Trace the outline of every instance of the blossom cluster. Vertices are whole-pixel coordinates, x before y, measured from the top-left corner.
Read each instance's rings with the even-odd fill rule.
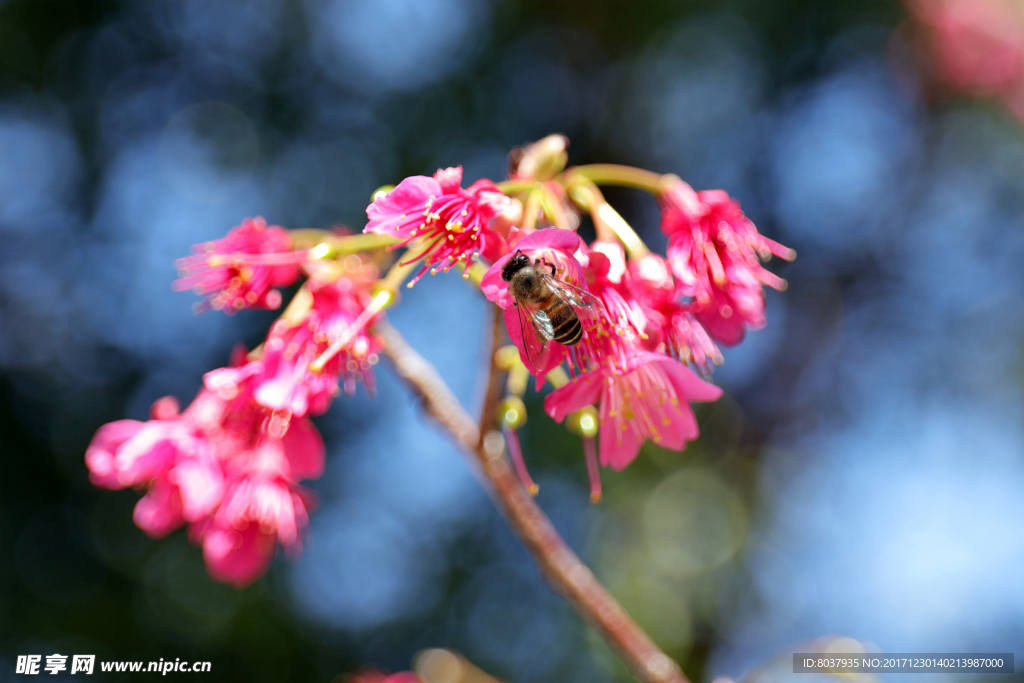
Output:
[[[693,367],[706,376],[722,358],[718,345],[739,344],[748,329],[765,326],[763,284],[782,290],[786,283],[761,266],[761,260],[776,256],[792,260],[793,251],[761,235],[733,199],[721,190],[698,192],[674,176],[661,188],[662,230],[670,237],[666,257],[648,253],[629,259],[620,242],[601,238],[588,245],[574,231],[557,228],[566,211],[564,186],[545,177],[524,176],[522,163],[511,173],[514,181],[527,185],[526,194],[541,192],[551,211],[539,211],[554,227],[539,230],[533,211],[501,234],[502,220],[489,227],[475,222],[470,232],[459,229],[460,216],[498,216],[510,209],[506,203],[459,189],[451,179],[461,177],[461,169],[438,171],[433,180],[423,177],[408,178],[369,208],[369,232],[397,231],[406,242],[418,238],[417,258],[424,258],[425,267],[450,268],[454,244],[460,260],[480,253],[493,263],[480,282],[484,295],[503,309],[508,335],[519,350],[522,363],[540,379],[565,362],[574,379],[545,397],[545,410],[557,422],[596,403],[601,465],[620,470],[634,460],[645,440],[679,451],[699,433],[690,402],[715,401],[722,391],[696,374]],[[564,300],[576,303],[592,295],[597,304],[574,307],[584,329],[580,340],[565,347],[532,327],[525,302],[516,300],[504,273],[506,263],[520,253],[542,272],[551,274],[550,286],[588,293],[577,298],[570,293]],[[513,424],[510,447],[519,472],[525,472]],[[599,498],[600,488],[591,465],[592,493]],[[479,181],[472,187],[493,188],[489,181]],[[523,482],[535,489],[527,474]]]
[[[306,254],[294,252],[289,232],[278,226],[268,226],[263,218],[246,219],[223,239],[194,246],[193,255],[178,260],[178,264],[183,276],[173,284],[177,291],[193,289],[206,298],[199,310],[210,308],[230,313],[243,308],[261,308],[276,309],[281,305],[282,297],[276,288],[294,283],[299,274],[299,265]]]
[[[92,482],[103,488],[147,487],[147,492],[135,506],[134,522],[149,535],[159,538],[188,523],[190,537],[201,544],[208,570],[215,579],[241,586],[251,582],[266,570],[279,540],[289,549],[300,545],[300,530],[307,524],[311,495],[296,484],[297,480],[319,477],[324,468],[324,445],[308,418],[277,415],[254,402],[251,385],[232,390],[203,388],[184,412],[179,412],[177,401],[167,396],[153,404],[150,421],[121,420],[104,425],[96,434],[85,455]]]
[[[791,260],[795,253],[760,234],[733,199],[721,190],[697,192],[676,176],[659,176],[649,187],[661,204],[661,228],[669,239],[665,256],[651,253],[596,190],[602,167],[565,169],[565,139],[555,135],[515,153],[510,179],[500,184],[484,179],[462,188],[462,167],[440,169],[432,177],[413,176],[375,194],[363,235],[288,229],[248,219],[222,239],[195,247],[193,255],[178,262],[183,274],[174,287],[195,290],[205,299],[201,309],[279,308],[283,300],[279,290],[305,279],[259,348],[237,354],[231,365],[207,373],[197,398],[182,412],[170,396],[155,402],[149,422],[123,420],[102,426],[87,451],[86,462],[96,486],[145,490],[135,510],[136,525],[156,538],[185,525],[202,549],[211,577],[241,587],[263,574],[280,543],[287,550],[299,548],[313,498],[298,482],[320,476],[324,466],[324,445],[310,418],[325,413],[336,395],[353,393],[359,382],[373,394],[373,369],[382,347],[372,328],[405,279],[458,267],[503,311],[508,335],[519,356],[506,370],[556,385],[543,401],[546,413],[582,436],[593,498],[600,499],[599,464],[621,470],[632,462],[646,441],[680,451],[700,433],[691,403],[717,400],[723,391],[709,381],[712,367],[723,360],[719,347],[739,344],[747,331],[765,325],[764,285],[782,289],[786,283],[760,264],[771,255]],[[509,453],[526,485],[533,490],[516,433],[525,420],[525,381],[504,400],[500,413]],[[576,232],[583,211],[592,216],[598,238],[589,243]],[[525,266],[532,299],[509,285]],[[640,173],[633,186],[655,174],[618,166],[618,174]],[[555,310],[560,325],[573,334],[554,334]]]
[[[785,283],[762,267],[757,259],[771,254],[792,259],[792,251],[760,235],[735,202],[721,191],[697,193],[680,180],[663,192],[662,229],[670,236],[667,259],[650,253],[628,260],[620,243],[597,239],[589,246],[572,231],[539,229],[509,246],[539,263],[550,264],[561,281],[594,294],[602,305],[585,323],[582,340],[569,349],[551,341],[542,357],[529,353],[531,330],[524,330],[517,304],[500,274],[511,253],[498,260],[481,280],[484,294],[504,309],[508,334],[521,353],[523,363],[540,377],[567,360],[575,379],[546,396],[545,410],[557,421],[592,404],[599,405],[600,464],[620,470],[634,460],[645,440],[678,451],[699,434],[690,401],[716,401],[722,390],[695,374],[692,365],[707,376],[710,364],[722,362],[717,344],[733,345],[741,341],[747,329],[765,325],[763,283],[781,289]]]
[[[183,412],[172,396],[154,402],[150,421],[122,420],[101,426],[87,450],[86,461],[93,484],[110,490],[131,487],[147,490],[133,511],[136,524],[151,537],[162,537],[187,523],[191,540],[200,544],[211,577],[240,587],[252,582],[266,570],[279,542],[288,550],[298,550],[314,496],[298,484],[301,480],[318,478],[324,470],[324,444],[310,417],[325,413],[340,390],[353,393],[358,379],[371,391],[379,343],[367,330],[370,287],[378,276],[375,266],[350,263],[342,276],[313,268],[295,308],[275,322],[261,348],[249,354],[239,350],[229,366],[207,372],[198,395]],[[214,308],[268,307],[276,288],[296,282],[305,253],[292,251],[288,232],[257,219],[244,221],[224,239],[197,247],[197,255],[182,266],[193,271],[175,286],[195,286]],[[344,348],[325,359],[332,342],[347,336]],[[326,360],[318,370],[311,369],[317,358]]]

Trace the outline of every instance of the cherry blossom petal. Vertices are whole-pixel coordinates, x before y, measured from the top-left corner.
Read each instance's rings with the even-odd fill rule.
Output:
[[[603,387],[602,372],[589,372],[578,377],[548,395],[544,401],[545,411],[557,422],[562,422],[568,414],[593,404],[597,403]]]
[[[191,459],[180,463],[171,471],[170,481],[177,484],[181,500],[182,516],[186,522],[196,522],[212,513],[223,498],[225,486],[223,473],[217,463],[211,460]]]
[[[366,211],[369,220],[364,231],[380,234],[405,236],[409,228],[396,231],[396,227],[403,225],[408,215],[423,211],[426,203],[431,196],[437,197],[443,194],[442,186],[434,179],[424,176],[412,176],[403,180],[392,190],[369,205]]]
[[[281,441],[285,456],[289,465],[291,478],[296,481],[304,479],[317,479],[323,475],[325,464],[325,447],[321,435],[308,418],[292,419],[289,429]]]
[[[85,461],[90,473],[90,481],[96,486],[109,489],[120,489],[126,486],[119,478],[119,471],[115,463],[115,456],[118,449],[127,441],[136,435],[145,423],[134,420],[119,420],[101,426],[92,439],[86,451]]]
[[[439,185],[441,189],[440,194],[452,194],[458,191],[461,186],[463,174],[463,169],[461,165],[456,167],[451,167],[443,169],[439,169],[434,173],[433,178]]]
[[[665,373],[680,396],[685,396],[688,401],[703,402],[715,402],[724,394],[722,388],[700,378],[694,371],[677,361],[667,358],[657,362],[661,369]]]
[[[216,580],[240,588],[249,585],[265,572],[273,558],[276,545],[276,538],[274,534],[261,531],[258,524],[252,523],[239,530],[213,526],[206,530],[202,538],[203,554],[208,573]]]
[[[149,536],[153,538],[161,538],[177,528],[184,523],[181,507],[181,500],[176,487],[165,481],[161,479],[155,481],[153,485],[144,497],[139,500],[134,509],[133,518],[135,524]]]

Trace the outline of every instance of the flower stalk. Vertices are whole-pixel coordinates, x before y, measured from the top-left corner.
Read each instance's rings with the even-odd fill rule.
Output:
[[[659,196],[662,190],[665,176],[651,171],[623,165],[613,164],[590,164],[573,167],[564,173],[565,177],[579,176],[598,184],[615,185],[629,187],[646,191]]]
[[[523,212],[522,226],[524,230],[529,231],[533,230],[536,226],[537,214],[541,204],[541,191],[532,185],[526,200]]]
[[[632,259],[640,258],[651,252],[630,225],[606,200],[595,183],[582,175],[574,177],[573,184],[569,184],[569,194],[575,202],[590,213],[599,240],[606,241],[620,240],[625,248],[628,256]]]
[[[532,180],[507,180],[496,183],[496,185],[501,191],[510,196],[516,194],[528,191],[535,186],[536,181]]]
[[[569,221],[569,217],[565,210],[562,200],[557,196],[549,183],[543,183],[540,192],[540,204],[545,214],[557,228],[565,230],[572,230],[573,228]]]
[[[486,481],[495,503],[529,551],[548,582],[603,638],[643,683],[690,683],[677,664],[659,649],[563,540],[544,513],[522,485],[503,455],[503,440],[497,430],[490,429],[500,397],[503,372],[495,361],[495,353],[500,347],[502,320],[500,309],[493,307],[492,346],[489,380],[482,412],[482,430],[472,419],[433,367],[409,345],[397,330],[385,321],[377,321],[373,331],[382,341],[384,354],[393,364],[396,373],[420,399],[424,410],[441,424],[469,456]]]
[[[310,250],[312,258],[335,258],[340,255],[356,254],[369,251],[380,250],[397,243],[398,239],[387,235],[367,234],[342,235],[326,230],[309,228],[289,230],[297,250]]]

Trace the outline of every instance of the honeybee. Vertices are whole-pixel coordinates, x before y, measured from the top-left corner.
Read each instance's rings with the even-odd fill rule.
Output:
[[[581,339],[583,334],[582,318],[595,318],[603,308],[600,300],[588,292],[556,279],[554,265],[539,259],[533,261],[519,249],[502,267],[502,279],[509,283],[509,289],[515,301],[528,360],[538,368],[545,366],[548,351],[547,342],[553,341],[566,346],[576,345]],[[535,333],[531,335],[526,333],[524,318]]]

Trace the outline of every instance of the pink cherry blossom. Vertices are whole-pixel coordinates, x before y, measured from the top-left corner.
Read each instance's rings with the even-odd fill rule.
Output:
[[[665,355],[641,351],[631,361],[625,372],[620,373],[608,368],[602,368],[583,374],[547,396],[545,400],[545,411],[559,423],[570,413],[598,402],[600,462],[620,471],[634,460],[644,442],[648,439],[663,447],[680,451],[684,449],[687,441],[695,439],[700,433],[689,401],[716,401],[721,395],[721,389],[703,380],[681,363]]]
[[[291,238],[286,230],[278,226],[268,226],[262,217],[245,220],[222,239],[193,246],[194,255],[179,259],[178,266],[184,275],[172,285],[177,292],[192,289],[205,298],[204,307],[232,313],[236,310],[249,307],[275,309],[281,305],[281,294],[274,288],[291,285],[300,274],[300,264],[306,259],[306,252],[294,252]]]
[[[741,211],[738,203],[721,190],[695,192],[681,180],[669,187],[662,195],[662,230],[670,236],[667,252],[668,262],[678,282],[680,293],[692,299],[691,312],[713,338],[727,346],[741,342],[748,327],[759,328],[765,325],[763,283],[780,290],[785,288],[785,281],[766,270],[759,262],[773,254],[786,259],[795,258],[795,252],[759,234],[755,226]]]
[[[133,522],[151,538],[162,538],[184,524],[181,501],[173,487],[165,478],[159,478],[152,481],[147,492],[137,503],[133,511]]]
[[[299,548],[300,531],[308,525],[307,505],[301,490],[284,478],[256,475],[234,480],[216,514],[204,523],[193,529],[191,535],[202,543],[204,560],[210,574],[214,579],[240,587],[247,585],[264,573],[272,560],[278,541],[288,549]]]
[[[148,487],[147,493],[137,504],[134,514],[135,523],[150,536],[161,537],[185,523],[200,520],[217,505],[223,492],[223,475],[207,442],[182,419],[174,418],[145,422],[122,420],[102,426],[86,451],[86,461],[93,483],[104,488]]]
[[[407,257],[407,263],[423,257],[426,264],[413,281],[419,278],[430,267],[446,270],[459,263],[468,265],[478,254],[493,262],[508,250],[505,240],[490,228],[489,222],[510,207],[510,200],[490,180],[480,179],[464,190],[461,186],[462,170],[462,166],[438,170],[433,177],[414,176],[404,179],[399,185],[367,207],[368,222],[364,231],[401,238],[402,242],[395,246],[411,245],[414,255]]]
[[[131,440],[146,423],[126,419],[105,424],[98,429],[86,451],[85,459],[91,481],[95,486],[108,489],[120,489],[130,485],[127,481],[121,482],[121,465],[117,459],[122,445]]]
[[[540,260],[555,267],[555,278],[578,287],[586,287],[583,267],[574,256],[584,245],[576,232],[551,228],[536,231],[525,236],[515,245],[517,250],[521,251],[533,260]],[[486,298],[496,303],[504,310],[515,307],[515,302],[506,282],[501,277],[502,266],[513,256],[509,253],[498,259],[482,278],[481,288]]]
[[[578,255],[584,265],[585,280],[589,289],[602,304],[598,313],[585,324],[586,334],[570,356],[569,369],[573,374],[603,367],[612,372],[623,372],[644,343],[648,324],[644,310],[631,292],[630,273],[627,268],[624,249],[616,242],[596,241],[588,247],[584,245]]]
[[[606,242],[597,242],[589,248],[574,232],[552,228],[534,231],[515,244],[515,252],[522,252],[534,261],[555,269],[555,279],[593,294],[597,299],[595,306],[585,310],[577,308],[584,329],[582,339],[569,348],[552,341],[547,342],[542,352],[534,341],[527,317],[521,317],[507,283],[502,278],[502,269],[513,253],[498,260],[483,277],[481,287],[486,297],[503,308],[507,330],[511,340],[519,349],[522,362],[539,379],[566,360],[571,374],[580,373],[603,365],[622,370],[636,352],[646,324],[643,311],[630,293],[624,253],[618,245]]]
[[[607,241],[594,241],[587,251],[586,277],[590,291],[601,300],[613,321],[618,327],[635,336],[642,337],[647,326],[646,316],[642,307],[635,297],[630,287],[631,273],[627,266],[625,251],[620,243]]]
[[[227,481],[221,504],[206,519],[190,528],[190,537],[201,544],[208,571],[213,578],[237,586],[247,585],[260,576],[269,565],[279,541],[290,551],[300,548],[300,533],[307,525],[311,495],[296,483],[303,479],[320,477],[323,472],[325,456],[323,440],[308,418],[268,410],[253,400],[254,377],[239,385],[224,383],[216,392],[206,389],[199,394],[205,400],[197,405],[195,421],[203,424],[217,450]]]
[[[692,302],[686,302],[664,258],[655,254],[646,254],[628,264],[630,290],[643,310],[647,321],[646,333],[649,338],[641,344],[647,349],[665,353],[687,364],[691,363],[706,375],[710,373],[711,366],[722,364],[721,352],[692,311]]]
[[[322,414],[327,411],[341,384],[346,394],[353,394],[360,380],[371,394],[375,387],[373,368],[378,358],[380,342],[368,329],[378,315],[362,316],[371,301],[370,286],[376,278],[347,276],[330,282],[308,281],[307,286],[312,295],[312,304],[307,314],[299,321],[280,319],[273,324],[260,357],[239,368],[225,368],[206,374],[206,385],[213,390],[228,385],[240,385],[253,379],[255,401],[266,409],[287,412],[297,416]],[[349,337],[343,347],[319,371],[310,366],[342,335]]]
[[[296,484],[300,479],[321,477],[324,465],[324,443],[308,418],[269,410],[254,400],[255,373],[246,373],[247,364],[214,371],[213,388],[204,387],[186,410],[178,414],[176,401],[167,397],[156,402],[151,412],[154,418],[147,422],[124,420],[101,426],[87,450],[86,461],[93,483],[104,488],[144,487],[146,491],[132,515],[137,525],[152,537],[163,536],[186,523],[190,525],[190,538],[203,545],[208,571],[213,578],[239,586],[252,582],[267,568],[279,540],[287,549],[299,549],[301,530],[307,526],[310,495]]]
[[[737,269],[734,274],[734,280],[724,288],[713,282],[710,287],[711,295],[708,301],[694,300],[690,307],[694,316],[713,339],[726,346],[734,346],[742,341],[748,328],[761,329],[766,325],[764,293],[760,283],[752,278],[749,270]]]
[[[541,353],[530,335],[535,335],[526,316],[521,317],[508,283],[502,279],[502,270],[505,264],[514,254],[509,253],[496,261],[482,278],[481,288],[485,296],[503,309],[507,331],[511,340],[519,350],[522,361],[535,376],[542,377],[566,359],[566,347],[553,341],[548,342]],[[516,252],[521,251],[533,261],[539,261],[555,269],[555,279],[586,290],[587,284],[583,267],[574,256],[584,245],[575,232],[551,228],[535,231],[522,238],[516,245]],[[584,324],[584,338],[589,335]]]
[[[202,544],[204,562],[208,572],[214,580],[241,588],[252,583],[267,570],[276,550],[277,540],[273,533],[263,531],[258,524],[249,524],[241,529],[236,529],[209,522],[196,534]]]

